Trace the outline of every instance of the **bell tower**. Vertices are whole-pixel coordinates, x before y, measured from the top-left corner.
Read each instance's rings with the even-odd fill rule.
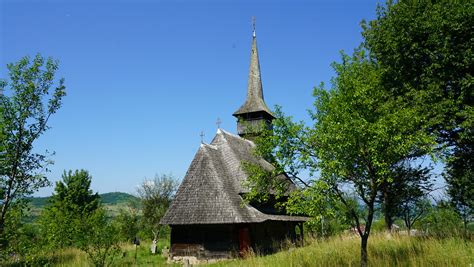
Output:
[[[245,103],[235,112],[233,114],[237,119],[237,131],[240,137],[251,138],[257,136],[265,129],[271,128],[271,122],[275,118],[267,106],[264,100],[261,77],[255,29],[255,20],[253,26],[253,34],[251,52],[249,74],[247,90],[247,95]]]

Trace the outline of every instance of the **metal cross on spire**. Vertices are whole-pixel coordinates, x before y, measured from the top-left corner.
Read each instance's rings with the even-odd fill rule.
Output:
[[[252,18],[253,33],[253,35],[254,39],[256,36],[256,18],[254,15]]]
[[[219,130],[222,122],[220,118],[218,117],[216,121],[216,124],[218,128]]]
[[[205,135],[203,131],[202,130],[200,134],[201,140],[202,145],[204,142],[204,137]]]

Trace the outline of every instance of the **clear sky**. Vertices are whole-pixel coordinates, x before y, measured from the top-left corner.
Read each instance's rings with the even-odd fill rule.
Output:
[[[323,81],[328,82],[334,73],[330,66],[331,62],[339,60],[341,49],[349,53],[361,42],[361,19],[374,19],[377,1],[275,1],[229,1],[139,1],[48,1],[0,0],[0,77],[6,78],[6,64],[27,55],[33,56],[37,53],[60,60],[59,76],[66,79],[67,93],[62,108],[50,120],[51,129],[35,143],[37,151],[49,150],[57,152],[52,158],[55,163],[47,175],[53,183],[59,179],[63,170],[84,168],[93,176],[92,188],[101,193],[116,191],[134,193],[136,185],[158,173],[171,173],[182,179],[200,144],[200,131],[205,132],[205,142],[210,142],[217,129],[216,122],[218,116],[222,121],[222,128],[231,132],[236,132],[236,121],[232,114],[245,100],[251,41],[251,17],[255,15],[257,22],[257,36],[265,100],[270,107],[281,104],[286,114],[300,120],[308,120],[307,111],[313,105],[312,88]],[[54,190],[50,186],[35,195],[49,195]]]

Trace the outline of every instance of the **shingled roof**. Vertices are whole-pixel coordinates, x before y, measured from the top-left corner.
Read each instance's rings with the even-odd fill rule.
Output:
[[[265,103],[263,94],[261,77],[256,38],[254,34],[253,38],[251,52],[251,58],[250,63],[248,83],[247,92],[247,97],[245,102],[237,111],[233,113],[233,116],[256,112],[265,112],[274,117],[270,110]]]
[[[269,220],[284,221],[305,221],[306,217],[266,214],[243,202],[241,194],[248,191],[241,184],[247,179],[247,175],[242,168],[241,163],[245,161],[255,163],[268,170],[274,169],[272,165],[263,159],[253,156],[252,150],[255,146],[253,142],[219,129],[211,144],[202,144],[195,156],[182,183],[179,188],[173,201],[160,223],[173,225],[192,224],[220,224],[243,223],[256,223]]]

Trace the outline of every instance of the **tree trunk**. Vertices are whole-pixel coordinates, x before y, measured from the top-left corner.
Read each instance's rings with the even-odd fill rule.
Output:
[[[384,216],[385,223],[387,231],[391,233],[392,232],[393,220],[392,215],[391,217],[390,211],[389,213],[386,209]]]
[[[11,204],[8,202],[10,202],[8,197],[6,197],[2,206],[0,216],[0,236],[3,236],[4,232],[4,228],[6,212],[9,204]]]
[[[467,227],[468,221],[468,216],[466,215],[467,216],[463,216],[464,232],[464,238],[467,239],[468,237],[468,231]]]
[[[393,211],[393,203],[391,203],[388,191],[387,185],[385,183],[381,188],[383,196],[383,200],[384,218],[385,224],[387,231],[391,233],[393,222],[392,209]]]
[[[367,248],[368,240],[370,233],[373,220],[374,212],[374,204],[376,196],[375,194],[372,194],[370,200],[367,204],[368,208],[368,213],[365,227],[364,232],[361,236],[361,258],[360,263],[361,267],[365,267],[368,266],[368,255]]]
[[[360,265],[361,267],[365,267],[368,266],[368,256],[367,252],[368,236],[369,235],[365,234],[361,236],[361,254]]]
[[[409,237],[411,235],[411,231],[412,225],[411,220],[409,215],[409,211],[405,210],[404,218],[404,222],[407,229],[407,233]]]

